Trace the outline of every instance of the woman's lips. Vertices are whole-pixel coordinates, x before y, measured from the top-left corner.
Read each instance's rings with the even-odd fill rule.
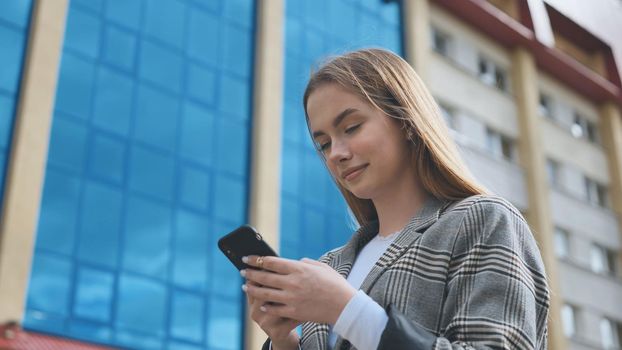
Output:
[[[360,168],[350,173],[346,176],[344,178],[345,181],[351,181],[357,178],[367,167],[367,165],[365,165]]]

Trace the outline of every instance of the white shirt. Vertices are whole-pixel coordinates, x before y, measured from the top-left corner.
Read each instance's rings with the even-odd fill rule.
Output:
[[[383,308],[360,289],[345,307],[329,334],[329,345],[331,349],[335,346],[338,335],[346,339],[359,350],[376,349],[388,321],[388,316]],[[365,245],[357,257],[349,274],[347,280],[352,287],[359,289],[365,279],[379,259],[397,236],[399,231],[387,236],[376,235],[372,240]]]

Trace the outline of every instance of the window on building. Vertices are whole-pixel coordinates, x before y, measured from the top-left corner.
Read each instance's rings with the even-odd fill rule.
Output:
[[[590,249],[590,267],[593,272],[601,274],[610,275],[615,275],[615,266],[616,254],[611,250],[597,244],[593,243]]]
[[[598,144],[600,143],[600,137],[598,132],[597,127],[594,123],[591,122],[586,120],[585,123],[585,128],[588,141],[589,141],[593,143]]]
[[[559,227],[555,227],[554,232],[554,242],[555,252],[558,258],[568,258],[570,255],[570,239],[568,231],[565,230]]]
[[[456,130],[456,121],[455,110],[452,108],[442,103],[439,103],[439,108],[440,106],[441,113],[448,127],[453,130]]]
[[[543,93],[540,93],[539,98],[539,112],[540,116],[543,116],[548,118],[553,119],[552,107],[550,106],[552,105],[551,98],[547,95]]]
[[[622,339],[620,338],[622,334],[622,323],[613,321],[606,318],[602,318],[600,322],[600,329],[601,341],[603,348],[607,350],[612,349],[622,349]]]
[[[576,335],[577,331],[577,311],[576,307],[568,304],[564,304],[561,311],[563,326],[563,330],[566,337],[572,337]]]
[[[499,89],[503,91],[507,91],[507,87],[506,74],[505,70],[504,70],[497,66],[495,66],[495,86]]]
[[[575,112],[574,117],[573,123],[571,126],[571,134],[576,138],[583,138],[591,142],[596,144],[600,143],[600,138],[597,127],[593,122],[587,119],[579,113]]]
[[[446,33],[439,30],[438,28],[432,27],[431,31],[432,39],[432,47],[434,51],[446,57],[450,56],[451,37]]]
[[[478,60],[478,76],[481,81],[488,85],[493,86],[503,91],[507,91],[507,75],[506,71],[490,60],[484,57],[480,56]]]
[[[546,162],[546,168],[548,181],[551,186],[557,188],[561,186],[560,173],[560,167],[561,167],[560,163],[552,159],[547,159]]]
[[[496,157],[505,159],[512,162],[516,161],[516,154],[514,142],[512,139],[500,133],[489,128],[487,128],[486,136],[487,140],[486,144],[488,150],[492,155]]]
[[[604,208],[608,207],[608,192],[607,188],[603,185],[587,177],[584,177],[584,181],[586,190],[586,197],[587,201],[594,205],[596,205]]]

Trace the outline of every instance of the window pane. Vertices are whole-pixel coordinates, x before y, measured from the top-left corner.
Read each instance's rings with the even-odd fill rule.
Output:
[[[498,67],[495,67],[495,86],[499,89],[503,91],[507,91],[506,80],[506,72]]]
[[[565,303],[562,308],[561,312],[562,316],[564,334],[568,337],[575,336],[576,332],[575,308]]]
[[[495,84],[495,78],[493,70],[492,64],[483,58],[479,57],[478,67],[479,77],[481,81],[488,85],[492,85]]]
[[[551,108],[551,102],[550,97],[546,95],[541,93],[539,97],[539,115],[551,118],[552,117]]]
[[[584,136],[585,132],[582,119],[579,115],[575,114],[574,119],[574,121],[571,127],[571,134],[576,138],[580,138]]]
[[[117,319],[116,323],[118,327],[128,330],[134,330],[153,335],[162,335],[164,331],[166,306],[166,290],[162,284],[149,279],[127,275],[122,275],[118,287]]]
[[[606,187],[602,185],[598,184],[596,184],[596,195],[597,199],[596,201],[599,206],[604,207],[608,207],[608,196]]]
[[[515,155],[513,141],[510,139],[506,137],[502,136],[501,139],[502,153],[504,158],[510,161],[514,161],[515,159]]]
[[[70,262],[65,259],[49,254],[39,253],[34,257],[29,287],[28,308],[36,310],[42,313],[42,318],[46,318],[44,314],[49,313],[63,316],[68,314],[69,298],[70,296],[72,267]]]
[[[200,342],[202,337],[202,329],[204,329],[204,306],[203,299],[197,295],[179,291],[176,291],[173,296],[171,322],[171,332],[174,337],[196,342]]]
[[[590,249],[590,266],[592,270],[597,273],[603,273],[607,272],[607,258],[605,249],[597,245],[593,244]]]
[[[559,184],[559,163],[553,160],[549,159],[547,159],[546,164],[547,175],[549,183],[553,186],[558,186]]]
[[[598,133],[597,128],[592,122],[588,121],[586,121],[586,125],[587,137],[590,142],[595,143],[599,143],[599,137]]]
[[[614,333],[614,329],[611,321],[607,319],[602,318],[599,325],[602,345],[606,349],[611,349],[615,348]]]
[[[569,237],[568,232],[556,226],[554,235],[555,249],[556,255],[561,258],[569,257]]]
[[[491,130],[490,129],[486,129],[486,146],[489,153],[495,156],[499,155],[500,153],[500,140],[497,134]]]
[[[432,39],[433,49],[440,54],[444,56],[448,56],[448,52],[449,38],[446,34],[442,33],[438,30],[436,28],[432,28]]]
[[[97,321],[107,322],[110,318],[113,290],[113,283],[114,279],[113,274],[105,271],[88,268],[78,270],[76,300],[74,306],[74,313],[79,317]]]

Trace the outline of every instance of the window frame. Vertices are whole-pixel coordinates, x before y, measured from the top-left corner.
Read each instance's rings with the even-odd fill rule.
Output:
[[[503,92],[509,92],[508,77],[508,73],[506,69],[502,67],[497,63],[481,53],[478,53],[477,68],[477,76],[480,81],[487,85],[495,88]]]
[[[442,56],[447,58],[451,58],[452,54],[452,46],[453,38],[450,34],[445,31],[440,29],[432,24],[431,26],[431,46],[434,52],[435,52]],[[436,44],[438,43],[437,39],[441,39],[442,45],[440,46]]]
[[[571,239],[569,231],[558,226],[554,226],[554,251],[557,258],[562,259],[571,259],[572,255],[571,250]],[[563,242],[563,252],[559,249],[560,247],[559,242]],[[562,241],[558,240],[558,238],[562,238],[563,237]]]
[[[578,336],[579,322],[578,315],[579,311],[578,307],[568,303],[564,303],[561,308],[562,330],[565,336],[569,338],[574,338]],[[571,321],[573,323],[568,324],[567,321]]]
[[[602,317],[599,323],[599,328],[601,344],[605,350],[622,349],[622,337],[621,339],[622,324],[621,322],[617,322],[607,317]],[[611,338],[606,341],[605,331],[603,328],[604,324],[608,328],[609,334]]]
[[[608,188],[604,185],[595,180],[592,179],[587,176],[584,176],[585,196],[585,200],[591,204],[603,208],[609,208],[609,199]]]
[[[616,273],[616,254],[613,250],[603,246],[597,243],[593,242],[590,246],[590,270],[597,274],[609,276],[615,277]]]
[[[494,157],[498,159],[502,159],[512,163],[516,163],[517,159],[516,146],[515,140],[508,136],[486,125],[486,150]]]

